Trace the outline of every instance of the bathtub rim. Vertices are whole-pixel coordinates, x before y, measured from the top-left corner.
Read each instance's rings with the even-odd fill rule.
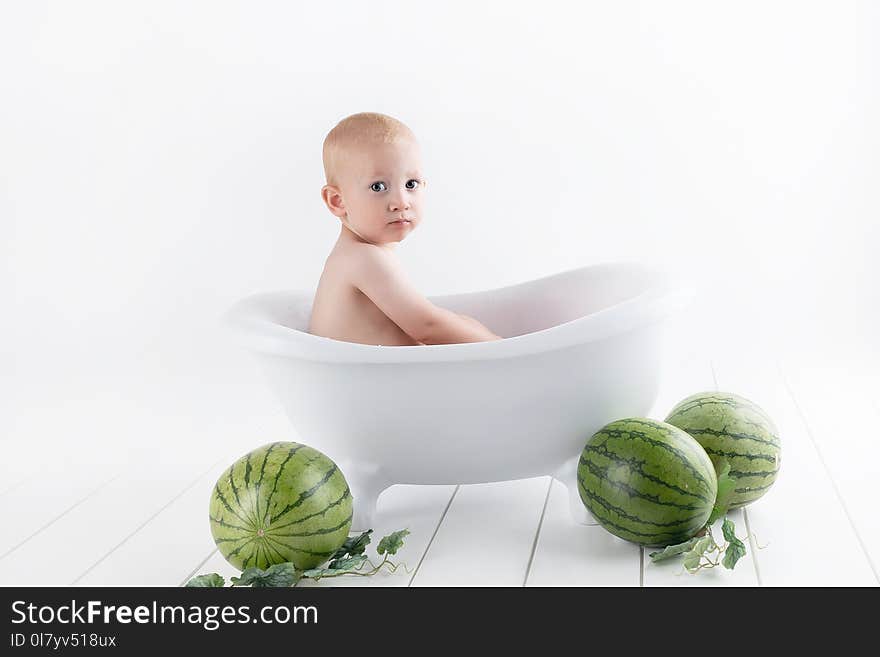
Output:
[[[546,328],[497,341],[432,345],[394,346],[372,345],[331,339],[279,324],[267,317],[262,305],[269,299],[313,296],[315,292],[299,288],[265,291],[251,294],[234,303],[220,318],[221,324],[233,340],[252,352],[329,363],[380,363],[395,364],[466,361],[509,358],[543,353],[603,339],[656,323],[690,304],[696,295],[696,288],[691,279],[662,268],[633,261],[608,261],[578,267],[502,287],[456,294],[427,296],[434,303],[455,298],[506,291],[525,285],[562,277],[585,270],[637,268],[652,276],[652,284],[635,296],[592,313]]]

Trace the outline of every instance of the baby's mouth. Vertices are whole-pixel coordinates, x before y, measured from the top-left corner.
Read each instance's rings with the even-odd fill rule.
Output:
[[[401,219],[397,220],[390,222],[391,224],[406,223],[411,223],[411,220],[409,219]]]

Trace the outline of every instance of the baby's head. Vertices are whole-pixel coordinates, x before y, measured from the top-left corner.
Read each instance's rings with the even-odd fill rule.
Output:
[[[345,118],[328,133],[323,145],[323,160],[326,182],[321,191],[323,200],[332,213],[342,221],[344,227],[362,240],[375,244],[399,242],[421,222],[424,203],[424,189],[426,182],[423,176],[420,148],[413,132],[401,122],[387,115],[376,113],[358,113]]]

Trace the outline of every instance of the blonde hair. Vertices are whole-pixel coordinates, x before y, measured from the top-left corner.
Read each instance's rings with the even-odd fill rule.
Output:
[[[380,113],[364,112],[351,115],[338,122],[325,137],[322,153],[326,184],[339,185],[338,172],[345,161],[346,153],[364,144],[375,143],[394,143],[406,139],[416,139],[410,128],[395,118]]]

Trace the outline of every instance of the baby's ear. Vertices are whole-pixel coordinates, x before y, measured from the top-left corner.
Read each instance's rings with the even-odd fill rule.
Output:
[[[331,212],[338,217],[343,217],[346,212],[343,200],[339,189],[332,185],[325,185],[321,190],[322,200]]]

